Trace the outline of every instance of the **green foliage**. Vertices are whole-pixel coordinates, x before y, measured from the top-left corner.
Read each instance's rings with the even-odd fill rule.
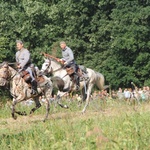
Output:
[[[150,10],[149,1],[138,1],[102,0],[101,1],[95,0],[82,0],[78,1],[72,0],[67,1],[63,0],[51,0],[53,1],[45,0],[39,0],[35,1],[31,0],[14,0],[8,1],[4,0],[0,2],[0,15],[1,13],[0,22],[0,32],[1,36],[0,41],[0,61],[15,61],[14,56],[16,51],[15,48],[15,43],[16,39],[20,39],[24,41],[27,48],[31,51],[33,62],[40,67],[43,61],[43,56],[39,54],[43,51],[61,58],[61,56],[59,45],[59,41],[63,40],[67,42],[68,46],[70,46],[74,52],[77,63],[101,72],[106,77],[106,83],[110,83],[114,88],[118,88],[120,86],[129,86],[131,80],[136,82],[138,86],[145,84],[149,84],[148,80],[149,66],[149,59],[147,58],[150,52],[150,39],[149,35],[150,31]]]
[[[0,37],[0,62],[1,62],[6,58],[9,53],[9,51],[6,51],[8,42],[6,41],[8,40],[3,37]]]

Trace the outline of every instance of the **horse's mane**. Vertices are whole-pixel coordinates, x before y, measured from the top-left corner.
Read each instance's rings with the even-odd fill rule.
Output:
[[[16,68],[16,63],[11,63],[7,61],[3,61],[5,62],[0,63],[0,68],[4,66],[5,65],[6,65],[12,68],[17,71]]]
[[[18,72],[15,67],[14,69],[13,67],[8,65],[9,69],[13,71],[14,72]]]
[[[0,63],[0,68],[4,66],[4,65],[8,65],[8,62],[4,61],[5,62]]]

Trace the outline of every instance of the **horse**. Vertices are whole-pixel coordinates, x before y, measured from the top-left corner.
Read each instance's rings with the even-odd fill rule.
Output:
[[[81,80],[80,83],[80,88],[79,90],[81,91],[82,99],[86,101],[85,105],[82,111],[82,113],[85,113],[87,106],[89,105],[90,97],[92,90],[93,86],[95,85],[97,86],[99,90],[103,90],[105,88],[104,85],[105,80],[103,75],[100,73],[93,70],[89,68],[86,69],[87,72],[88,80]],[[46,57],[44,57],[44,63],[42,65],[41,72],[50,73],[54,75],[52,76],[58,76],[64,80],[65,86],[64,84],[64,89],[69,89],[69,91],[76,91],[76,89],[75,84],[71,81],[70,77],[67,73],[63,66],[62,66],[60,62],[57,61],[57,59],[55,59],[46,55]],[[57,96],[57,98],[59,98],[63,96],[67,91],[63,90],[65,91],[58,91]]]
[[[11,113],[13,118],[17,120],[17,116],[14,114],[23,115],[27,115],[26,112],[24,112],[16,111],[15,107],[17,103],[28,100],[28,99],[32,98],[34,101],[36,106],[35,107],[31,109],[30,114],[31,114],[36,110],[41,107],[41,105],[39,101],[39,97],[42,95],[45,95],[46,99],[46,114],[43,121],[44,121],[47,119],[50,109],[49,99],[50,99],[52,92],[53,88],[52,83],[50,79],[44,75],[42,75],[42,80],[39,79],[37,91],[38,91],[38,93],[37,95],[33,95],[31,94],[31,90],[32,90],[28,83],[21,77],[20,73],[10,66],[7,62],[3,62],[0,66],[0,86],[8,89],[13,98],[11,109],[12,110]]]

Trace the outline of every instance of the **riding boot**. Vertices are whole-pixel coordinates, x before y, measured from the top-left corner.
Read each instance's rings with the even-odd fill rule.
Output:
[[[31,94],[36,95],[37,95],[38,91],[37,90],[37,82],[34,80],[31,82],[32,90]]]
[[[79,77],[76,73],[74,76],[74,77],[76,85],[76,90],[78,91],[80,87],[80,84]]]

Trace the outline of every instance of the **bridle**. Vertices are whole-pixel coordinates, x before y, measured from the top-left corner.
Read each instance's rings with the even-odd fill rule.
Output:
[[[56,72],[62,69],[62,67],[58,68],[59,69],[54,70],[51,66],[51,60],[49,58],[49,62],[44,62],[47,63],[46,69],[45,70],[41,69],[42,72],[46,72],[47,71],[48,73],[48,68],[50,67],[52,68],[50,68],[51,72],[50,73]]]
[[[8,65],[4,65],[1,69],[2,69],[2,71],[0,71],[0,78],[1,78],[7,81],[8,82],[12,80],[16,75],[18,72],[16,71],[11,77],[9,67]],[[1,73],[3,71],[2,75]],[[9,79],[9,77],[10,77],[10,78]]]
[[[16,75],[20,75],[19,76],[21,79],[20,73],[14,69],[9,67],[7,64],[5,66],[4,64],[2,68],[0,68],[0,69],[4,69],[3,70],[0,72],[0,76],[1,80],[0,78],[1,81],[0,81],[2,84],[1,85],[5,87],[5,89],[9,90],[9,91],[14,98],[16,98],[17,97],[11,89],[10,86],[12,86],[12,85],[11,81],[12,83],[14,79],[15,80]],[[16,86],[17,89],[18,83],[20,82],[20,78],[19,80],[16,80],[18,81],[14,83]],[[1,73],[3,71],[2,75]]]

